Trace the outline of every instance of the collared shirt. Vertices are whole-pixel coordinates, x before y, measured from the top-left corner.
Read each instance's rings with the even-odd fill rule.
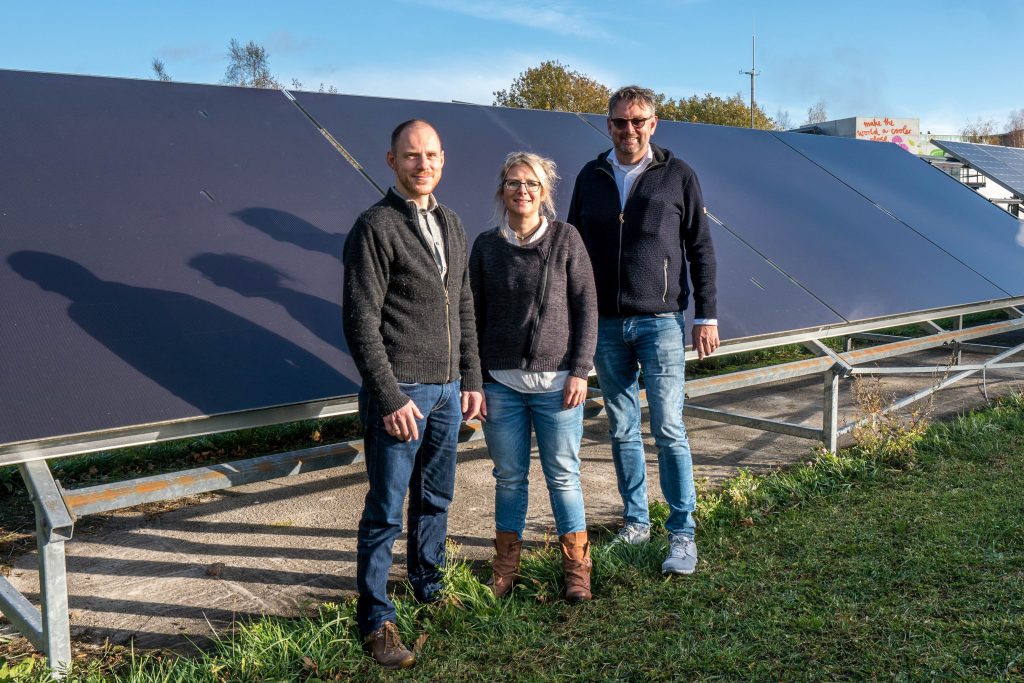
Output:
[[[608,154],[608,160],[612,167],[613,173],[620,197],[620,207],[624,208],[626,200],[632,187],[636,180],[653,161],[654,157],[652,148],[648,145],[647,151],[643,159],[636,164],[628,165],[619,162],[614,149]]]
[[[653,150],[649,144],[644,158],[636,164],[628,165],[620,163],[617,158],[614,148],[610,151],[607,158],[613,170],[613,175],[620,195],[620,207],[624,209],[625,204],[634,183],[653,161]],[[710,319],[694,318],[693,325],[717,325],[717,319]]]
[[[413,200],[406,198],[396,187],[392,187],[396,194],[404,198],[416,215],[419,229],[422,236],[430,247],[430,250],[442,280],[447,276],[447,266],[445,252],[444,234],[436,214],[438,204],[433,194],[429,195],[427,209],[423,209]]]
[[[515,232],[509,225],[506,217],[499,228],[500,234],[511,244],[517,246],[524,246],[538,241],[548,229],[548,221],[546,217],[541,216],[541,225],[524,241],[519,239]]]

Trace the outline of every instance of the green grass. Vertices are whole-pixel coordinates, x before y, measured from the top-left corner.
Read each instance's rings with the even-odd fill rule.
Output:
[[[299,619],[262,618],[225,635],[209,652],[187,657],[113,651],[77,668],[74,680],[175,681],[368,680],[765,680],[1024,680],[1024,398],[1015,396],[985,410],[933,426],[914,444],[905,439],[895,447],[815,454],[805,464],[763,478],[742,474],[719,491],[703,493],[698,516],[701,559],[697,575],[682,579],[665,579],[657,572],[666,546],[663,531],[647,546],[620,548],[598,543],[594,549],[594,603],[571,606],[558,599],[560,581],[555,550],[542,548],[525,556],[522,582],[510,599],[495,600],[480,581],[487,578],[464,561],[454,561],[448,569],[444,605],[422,608],[399,599],[399,625],[408,645],[421,638],[420,661],[413,670],[394,674],[380,671],[359,650],[352,603],[321,606],[316,616]],[[0,680],[43,681],[41,667],[26,659],[19,674],[0,672]]]

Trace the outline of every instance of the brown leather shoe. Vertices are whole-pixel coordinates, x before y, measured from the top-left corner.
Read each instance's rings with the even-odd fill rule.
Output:
[[[496,556],[493,562],[493,570],[492,591],[496,597],[502,597],[510,591],[514,584],[519,578],[520,561],[522,545],[522,541],[515,532],[497,531],[494,543],[496,551]]]
[[[387,621],[379,628],[364,638],[363,646],[381,666],[387,669],[393,669],[408,668],[414,665],[416,660],[414,653],[407,649],[401,641],[397,627],[393,622]]]
[[[590,588],[590,576],[592,564],[590,554],[590,547],[586,530],[563,535],[559,537],[561,548],[566,600],[573,602],[588,601],[592,599],[592,594]]]

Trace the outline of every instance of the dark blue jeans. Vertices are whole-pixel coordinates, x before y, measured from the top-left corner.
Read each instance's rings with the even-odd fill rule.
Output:
[[[357,536],[357,617],[360,630],[364,636],[379,628],[386,621],[396,621],[396,611],[386,592],[394,542],[402,530],[404,496],[409,493],[407,558],[408,578],[417,600],[427,602],[435,600],[441,588],[441,569],[444,563],[448,508],[453,496],[456,464],[456,448],[461,419],[460,383],[456,381],[448,384],[399,384],[402,390],[416,405],[425,418],[418,420],[419,440],[402,442],[386,432],[379,404],[364,392],[359,395],[360,416],[364,427],[365,463],[370,483]]]

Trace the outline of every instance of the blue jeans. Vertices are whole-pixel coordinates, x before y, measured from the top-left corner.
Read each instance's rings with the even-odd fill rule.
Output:
[[[378,628],[386,621],[396,621],[396,611],[386,592],[394,542],[402,530],[404,497],[409,493],[407,558],[408,578],[417,601],[433,602],[441,588],[441,569],[444,564],[448,509],[454,490],[458,433],[462,419],[459,381],[446,384],[399,384],[402,390],[416,405],[425,418],[417,421],[419,440],[403,442],[387,433],[379,404],[364,391],[359,394],[359,409],[364,431],[365,464],[370,482],[357,535],[357,621],[364,637]]]
[[[563,391],[534,394],[522,393],[498,383],[486,383],[484,387],[488,413],[483,426],[486,443],[494,464],[495,490],[495,524],[498,531],[514,532],[522,539],[528,504],[528,480],[531,450],[531,428],[536,433],[541,466],[546,480],[550,501],[559,535],[586,530],[584,503],[579,472],[580,467],[579,452],[582,435],[583,406],[563,410]]]
[[[649,524],[645,455],[641,432],[641,415],[638,379],[642,368],[653,435],[657,447],[661,489],[671,511],[665,526],[668,532],[694,536],[694,514],[696,503],[691,454],[682,417],[685,371],[684,314],[679,313],[600,318],[595,364],[608,415],[613,459],[626,522]]]

